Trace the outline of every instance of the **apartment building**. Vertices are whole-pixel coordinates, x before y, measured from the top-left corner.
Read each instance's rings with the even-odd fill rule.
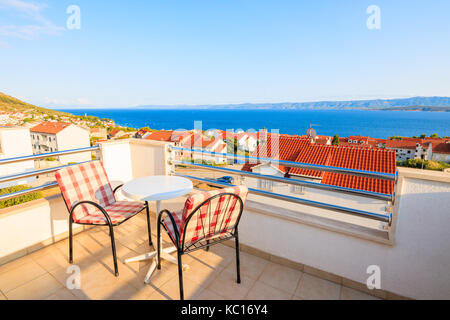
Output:
[[[450,140],[446,140],[448,141],[438,143],[434,143],[432,149],[432,160],[450,163]]]
[[[397,139],[387,140],[385,144],[385,149],[396,150],[396,157],[397,161],[403,161],[413,159],[432,160],[433,156],[433,142],[428,140],[409,138],[404,138],[402,139]]]
[[[89,147],[90,145],[89,131],[69,123],[55,122],[43,122],[30,129],[31,137],[31,141],[33,154],[46,153]],[[91,157],[90,153],[82,153],[80,154],[68,155],[59,157],[59,161],[63,164],[75,162],[90,161]]]
[[[22,156],[32,155],[32,148],[30,135],[30,131],[28,128],[18,127],[0,127],[0,159],[14,158]],[[24,161],[13,163],[5,164],[0,167],[0,176],[6,176],[34,170],[34,161]],[[0,189],[14,185],[28,184],[35,181],[37,177],[31,177],[22,180],[4,183],[0,184]]]

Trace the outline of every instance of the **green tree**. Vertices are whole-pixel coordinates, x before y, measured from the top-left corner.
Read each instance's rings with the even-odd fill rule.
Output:
[[[437,133],[433,133],[435,134],[430,135],[430,138],[439,138],[439,135]]]
[[[339,145],[339,143],[340,143],[338,134],[335,134],[332,141],[332,145]]]
[[[420,135],[421,140],[422,139],[424,139],[428,136],[425,134],[424,134]]]
[[[6,200],[0,201],[0,209],[9,207],[17,205],[38,199],[43,197],[42,193],[40,192],[34,192],[28,194],[16,197]],[[30,188],[30,186],[26,185],[16,185],[18,186],[13,186],[0,189],[0,195],[14,193],[20,191],[25,190]]]

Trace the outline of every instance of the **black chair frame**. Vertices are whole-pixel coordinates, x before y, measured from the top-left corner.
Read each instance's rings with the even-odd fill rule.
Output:
[[[210,210],[212,200],[219,197],[228,196],[227,209],[231,199],[237,199],[236,206],[239,202],[240,209],[234,229],[222,236],[216,236],[221,234],[220,230],[225,219],[223,219],[220,228],[215,227],[216,231],[208,236],[208,240],[204,237],[199,239],[193,243],[190,243],[188,247],[185,246],[185,241],[186,233],[184,232],[182,241],[180,241],[179,231],[172,213],[166,209],[161,211],[158,216],[157,225],[157,268],[161,269],[160,249],[161,247],[161,226],[168,232],[163,222],[163,218],[167,215],[172,223],[175,235],[175,245],[177,249],[178,271],[179,278],[180,300],[184,300],[183,278],[182,255],[205,248],[207,252],[210,246],[212,246],[228,240],[235,239],[236,263],[237,283],[241,283],[240,272],[239,240],[238,227],[243,211],[243,201],[237,194],[231,193],[221,193],[207,199],[195,208],[187,219],[184,228],[186,230],[192,217],[195,216],[204,205],[208,204],[208,210]],[[203,233],[205,236],[205,225],[202,223]]]
[[[69,260],[70,264],[73,264],[73,230],[72,226],[75,222],[74,223],[73,216],[73,212],[79,205],[86,204],[94,206],[102,212],[106,219],[107,223],[105,224],[81,223],[75,223],[77,224],[82,225],[109,226],[109,233],[111,240],[111,244],[113,257],[115,276],[117,277],[119,276],[117,260],[116,248],[115,243],[114,232],[113,227],[118,226],[129,220],[132,216],[119,223],[113,224],[108,214],[104,208],[96,202],[90,201],[80,201],[75,203],[70,210],[65,202],[66,206],[69,212]],[[145,202],[144,207],[141,211],[146,208],[147,220],[147,226],[149,238],[149,245],[152,246],[150,217],[149,208],[148,202]],[[123,184],[116,187],[113,191],[114,195],[117,191],[117,190],[123,186]]]

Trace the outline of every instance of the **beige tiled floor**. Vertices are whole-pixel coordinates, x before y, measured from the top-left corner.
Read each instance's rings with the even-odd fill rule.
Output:
[[[81,268],[81,289],[69,290],[66,286],[67,279],[71,275],[68,271],[68,240],[63,241],[0,267],[0,299],[54,299],[58,300],[77,299],[179,299],[177,266],[163,261],[161,271],[157,270],[148,285],[142,283],[151,261],[135,262],[124,265],[123,260],[152,250],[149,246],[146,228],[146,219],[144,214],[140,214],[115,230],[117,251],[119,262],[119,277],[114,277],[110,240],[106,228],[98,227],[74,236],[74,264]],[[188,263],[190,268],[184,272],[185,298],[203,300],[214,299],[375,299],[372,296],[288,267],[280,265],[241,251],[241,284],[236,284],[235,250],[224,245],[216,245],[208,252],[201,250],[183,257],[183,262]],[[165,246],[169,243],[165,235]],[[152,227],[156,226],[153,218]]]

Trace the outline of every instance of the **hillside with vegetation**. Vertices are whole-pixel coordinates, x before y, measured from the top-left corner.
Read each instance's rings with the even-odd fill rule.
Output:
[[[115,125],[113,120],[109,119],[99,119],[98,117],[85,115],[83,116],[74,115],[69,113],[36,106],[0,92],[0,112],[4,112],[10,114],[11,116],[11,120],[10,125],[22,125],[29,123],[44,121],[55,121],[66,122],[76,124],[86,128],[103,128]],[[19,113],[12,115],[14,113]]]
[[[5,94],[0,91],[0,111],[11,112],[21,112],[38,115],[43,114],[58,116],[71,116],[71,114],[63,112],[57,111],[36,106],[22,101],[18,99]]]

